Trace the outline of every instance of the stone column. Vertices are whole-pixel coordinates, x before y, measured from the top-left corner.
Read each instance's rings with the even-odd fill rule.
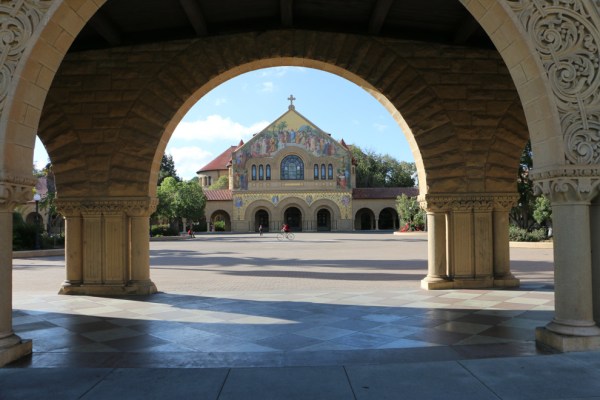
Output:
[[[67,208],[65,207],[60,210],[66,221],[65,226],[65,260],[66,278],[59,292],[60,294],[64,294],[70,287],[79,286],[83,283],[83,275],[82,234],[82,218],[80,210],[76,208]]]
[[[508,231],[508,208],[494,212],[498,199],[513,198],[513,193],[453,193],[451,194],[428,194],[421,198],[421,206],[428,211],[428,276],[422,281],[421,286],[426,289],[469,288],[487,288],[495,286],[495,264],[501,261],[502,275],[508,282],[500,281],[505,286],[518,286],[519,281],[510,274]],[[496,254],[497,249],[500,253]]]
[[[133,289],[138,294],[152,294],[157,292],[157,288],[150,278],[149,234],[150,224],[149,220],[150,216],[155,210],[158,203],[156,199],[146,202],[141,201],[137,207],[132,207],[127,211],[130,219],[130,243],[131,249],[129,261],[131,276],[128,286]]]
[[[67,280],[60,290],[61,294],[114,296],[136,294],[145,295],[157,292],[156,287],[149,279],[149,216],[156,207],[156,201],[148,198],[122,198],[76,199],[58,199],[59,209],[67,214],[68,226],[66,241]]]
[[[29,179],[5,178],[0,180],[0,367],[18,359],[32,352],[32,342],[28,340],[23,340],[14,333],[12,325],[12,241],[13,233],[12,214],[16,205],[24,203],[32,198],[32,188],[36,182]]]
[[[511,272],[510,268],[509,223],[509,215],[510,209],[517,203],[518,195],[508,195],[500,195],[495,198],[493,213],[493,236],[494,240],[493,247],[493,265],[494,287],[518,287],[521,281],[515,277]]]
[[[596,325],[600,325],[600,197],[597,197],[592,204],[590,211],[591,240],[592,258],[592,281],[594,318]]]
[[[536,180],[536,189],[540,190],[550,198],[552,206],[554,234],[555,300],[555,315],[552,321],[544,327],[536,330],[537,341],[563,351],[578,351],[600,348],[600,329],[594,320],[592,276],[592,258],[590,212],[591,199],[597,195],[598,180],[587,177],[574,177],[570,176]]]
[[[447,227],[446,220],[447,216],[443,209],[436,208],[434,203],[425,201],[421,199],[420,203],[422,208],[427,210],[428,259],[428,274],[421,282],[421,287],[428,290],[439,289],[452,289],[453,283],[448,275],[446,247],[447,243],[446,229]]]

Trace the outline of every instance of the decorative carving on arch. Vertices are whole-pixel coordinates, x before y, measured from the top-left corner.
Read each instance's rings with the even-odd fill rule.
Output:
[[[424,196],[419,196],[420,207],[430,212],[440,212],[459,211],[466,212],[473,211],[477,212],[492,211],[508,211],[515,204],[518,199],[518,194],[514,193],[468,193],[464,194],[428,194]]]
[[[565,167],[566,168],[544,171],[537,171],[531,176],[535,183],[534,189],[537,194],[543,194],[550,198],[551,202],[590,202],[600,193],[600,168],[595,167],[579,167],[581,168]]]
[[[32,178],[26,179],[28,178],[11,177],[3,174],[0,178],[0,210],[10,212],[18,205],[22,204],[32,199],[33,194],[32,189],[35,184],[36,180]]]
[[[561,0],[506,0],[530,38],[546,71],[549,83],[559,112],[565,147],[565,158],[568,164],[600,164],[600,64],[599,59],[600,37],[600,15],[598,11],[600,4],[596,2]]]
[[[154,212],[158,204],[158,198],[125,198],[121,199],[88,200],[84,199],[57,199],[56,203],[60,213],[64,215],[95,214],[99,215],[104,214],[125,213],[126,215],[134,217],[139,216],[148,216]]]
[[[30,39],[46,13],[53,2],[52,0],[22,0],[16,1],[0,2],[0,114],[3,111],[8,97],[8,92],[10,87],[19,63],[25,50],[30,44]]]

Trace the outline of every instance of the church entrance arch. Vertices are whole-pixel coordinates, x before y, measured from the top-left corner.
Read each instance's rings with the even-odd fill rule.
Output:
[[[302,231],[302,213],[300,209],[292,206],[286,209],[284,213],[284,223],[287,223],[293,231]]]
[[[378,230],[397,230],[399,226],[398,214],[397,211],[391,208],[385,208],[379,213],[378,226]]]
[[[255,215],[255,219],[254,226],[255,232],[259,232],[259,226],[261,226],[262,224],[263,232],[268,232],[269,230],[269,215],[267,211],[263,209],[260,210],[256,211]]]
[[[317,231],[331,231],[332,227],[331,226],[331,214],[329,210],[324,208],[321,208],[317,213]]]

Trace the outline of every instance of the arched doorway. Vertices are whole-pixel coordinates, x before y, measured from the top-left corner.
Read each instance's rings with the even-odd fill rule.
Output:
[[[284,223],[287,223],[293,231],[302,231],[302,214],[299,208],[295,207],[289,207],[284,213]]]
[[[381,211],[379,215],[378,228],[380,230],[397,230],[399,225],[398,215],[395,209],[390,208],[386,208]]]
[[[269,215],[267,211],[265,210],[258,210],[255,214],[255,219],[254,228],[255,232],[259,232],[259,226],[262,225],[263,231],[264,232],[268,232],[269,230]]]
[[[356,230],[375,230],[375,216],[372,210],[364,208],[356,213],[354,226]]]
[[[218,210],[212,214],[209,224],[208,229],[210,231],[222,231],[226,232],[231,231],[231,220],[229,215],[226,211]]]
[[[317,231],[331,231],[331,214],[328,209],[322,208],[324,209],[320,209],[317,213]]]

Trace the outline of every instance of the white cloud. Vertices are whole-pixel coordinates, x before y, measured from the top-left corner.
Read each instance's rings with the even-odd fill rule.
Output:
[[[287,72],[288,72],[290,67],[274,67],[270,68],[264,69],[261,72],[261,76],[264,77],[272,76],[277,77],[281,77],[285,76]]]
[[[274,86],[273,82],[267,81],[269,82],[263,82],[261,86],[260,92],[273,92],[274,88]]]
[[[188,180],[196,176],[196,171],[204,166],[214,159],[217,155],[211,153],[195,146],[191,146],[189,147],[169,147],[166,152],[172,156],[176,169],[178,175],[184,179]]]
[[[179,140],[204,142],[229,141],[233,144],[237,144],[240,139],[246,140],[252,137],[252,135],[259,132],[265,128],[269,123],[265,120],[257,122],[249,126],[245,126],[239,123],[233,121],[229,118],[218,115],[209,115],[206,119],[194,121],[182,121],[176,128],[172,136],[171,140]]]
[[[380,132],[382,132],[386,130],[388,126],[384,124],[377,123],[373,123],[373,127]]]
[[[227,103],[227,99],[225,98],[219,98],[215,100],[215,106],[219,106],[223,104]]]

